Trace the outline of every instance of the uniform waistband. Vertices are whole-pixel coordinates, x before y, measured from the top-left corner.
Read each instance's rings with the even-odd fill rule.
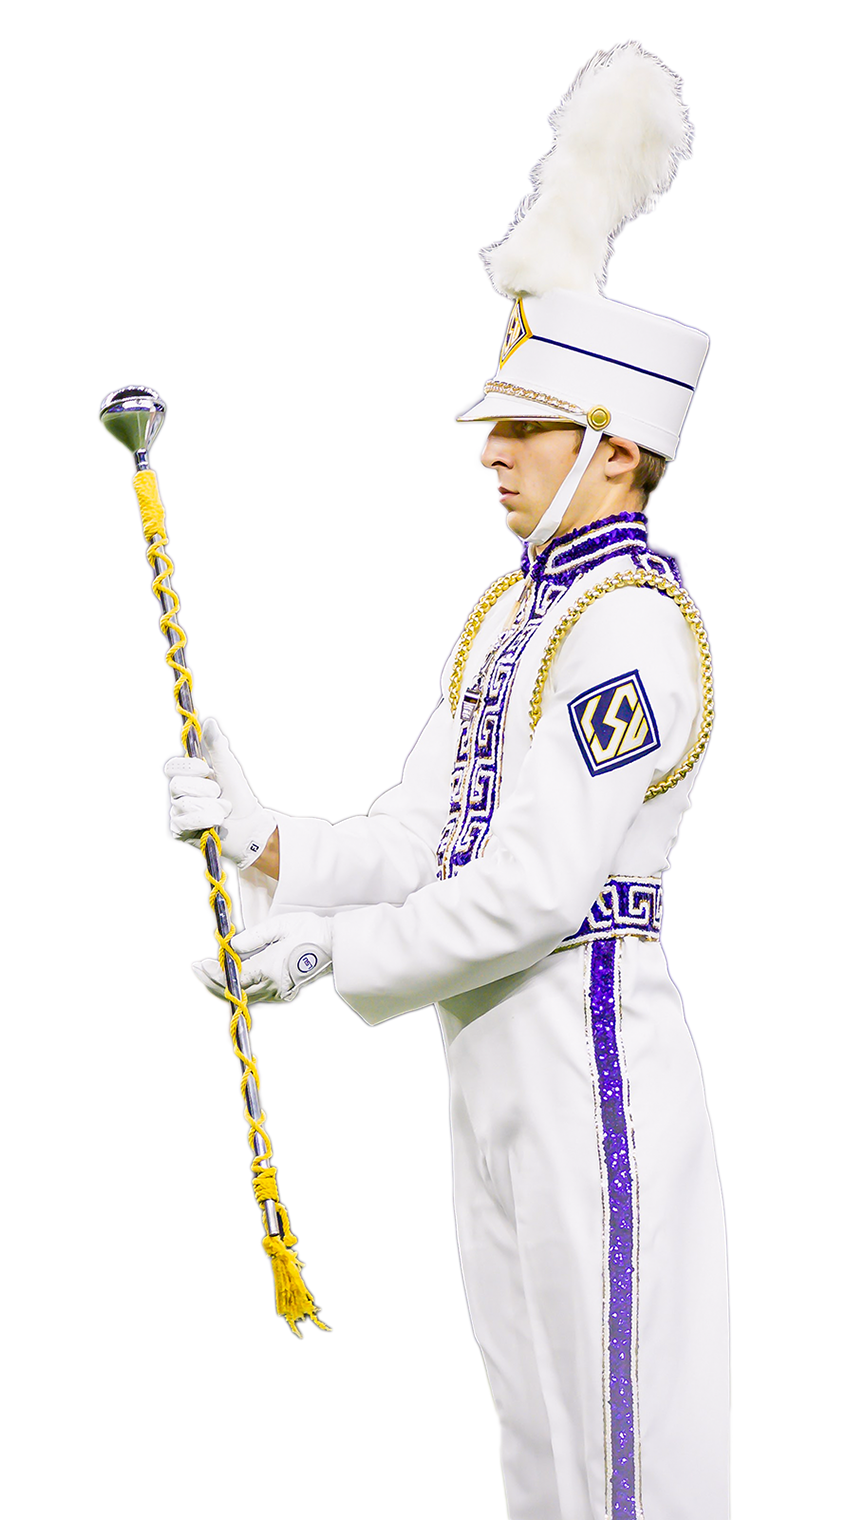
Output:
[[[615,875],[606,882],[587,916],[577,930],[556,947],[556,952],[594,941],[632,936],[648,940],[658,940],[660,936],[662,907],[662,885],[660,876],[642,877]]]

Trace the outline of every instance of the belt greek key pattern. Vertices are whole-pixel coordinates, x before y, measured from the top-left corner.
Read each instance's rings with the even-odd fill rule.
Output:
[[[660,877],[639,878],[620,875],[609,878],[582,924],[556,948],[562,950],[590,942],[632,936],[656,941],[660,937],[662,910],[662,887]]]

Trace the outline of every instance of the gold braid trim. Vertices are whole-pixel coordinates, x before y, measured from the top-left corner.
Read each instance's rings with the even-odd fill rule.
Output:
[[[518,386],[506,381],[489,380],[484,386],[485,394],[494,393],[510,395],[542,404],[575,416],[579,416],[584,419],[586,415],[584,408],[580,406],[549,394]]]
[[[530,706],[530,725],[532,737],[541,716],[542,698],[550,668],[566,636],[578,622],[585,610],[605,594],[628,587],[647,587],[668,595],[680,609],[695,638],[699,654],[702,690],[702,720],[697,738],[681,762],[660,780],[651,784],[645,795],[646,802],[676,786],[694,767],[706,749],[714,722],[714,705],[711,655],[707,636],[700,613],[687,592],[665,577],[640,570],[610,577],[596,585],[582,596],[556,626],[546,647],[535,683]]]
[[[504,593],[511,586],[523,578],[523,572],[518,570],[499,577],[484,593],[474,607],[465,624],[456,649],[449,687],[449,699],[452,715],[456,713],[459,702],[465,668],[473,642],[487,614]]]

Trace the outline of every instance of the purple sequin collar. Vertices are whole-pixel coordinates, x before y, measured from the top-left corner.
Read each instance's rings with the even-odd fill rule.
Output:
[[[648,526],[645,514],[640,512],[623,512],[575,529],[551,543],[535,557],[531,558],[527,545],[523,550],[521,568],[535,585],[545,582],[568,585],[580,574],[613,557],[628,555],[636,564],[640,564],[642,556],[648,557]],[[677,562],[667,556],[658,557],[681,584]]]

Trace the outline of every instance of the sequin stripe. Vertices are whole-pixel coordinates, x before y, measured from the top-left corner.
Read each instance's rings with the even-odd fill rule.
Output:
[[[619,557],[627,558],[637,565],[645,562],[648,556],[645,544],[640,538],[636,541],[623,534],[613,536],[609,544],[601,541],[600,547],[576,562],[568,563],[564,568],[551,569],[543,574],[543,582],[551,586],[568,587],[588,571],[599,567],[612,559]],[[532,570],[531,579],[535,586],[539,584],[537,570]]]
[[[639,1389],[640,1191],[628,1064],[624,1043],[622,993],[621,985],[623,945],[620,941],[614,945],[615,957],[614,987],[615,1003],[614,1033],[618,1065],[622,1080],[622,1093],[631,1201],[632,1253],[629,1263],[629,1294],[631,1305],[631,1333],[627,1345],[629,1356],[628,1374],[631,1386],[633,1417],[632,1444],[634,1488],[632,1506],[627,1509],[628,1517],[643,1520],[642,1490],[641,1431],[639,1407]],[[621,1513],[613,1504],[615,1516]]]
[[[578,551],[606,533],[613,531],[641,532],[646,540],[648,527],[646,516],[643,512],[620,512],[571,530],[553,541],[546,551],[540,550],[536,556],[541,559],[547,554],[553,561]]]
[[[579,552],[557,556],[550,568],[550,576],[556,578],[565,570],[574,570],[578,573],[587,568],[590,562],[599,561],[607,549],[616,547],[624,553],[632,553],[635,549],[647,553],[647,542],[646,533],[642,528],[635,532],[623,528],[607,534],[597,536],[587,545],[579,547]],[[538,571],[534,570],[532,574],[535,579]]]
[[[608,556],[608,551],[633,555],[646,555],[648,551],[646,523],[642,523],[619,526],[607,532],[601,530],[568,547],[560,548],[546,561],[535,561],[530,573],[536,583],[541,577],[561,581],[566,577],[579,574]]]
[[[638,1204],[634,1149],[629,1110],[629,1094],[620,1045],[620,953],[616,939],[593,942],[586,952],[586,1018],[591,1059],[603,1199],[603,1375],[606,1520],[643,1520],[641,1501],[637,1370]]]

